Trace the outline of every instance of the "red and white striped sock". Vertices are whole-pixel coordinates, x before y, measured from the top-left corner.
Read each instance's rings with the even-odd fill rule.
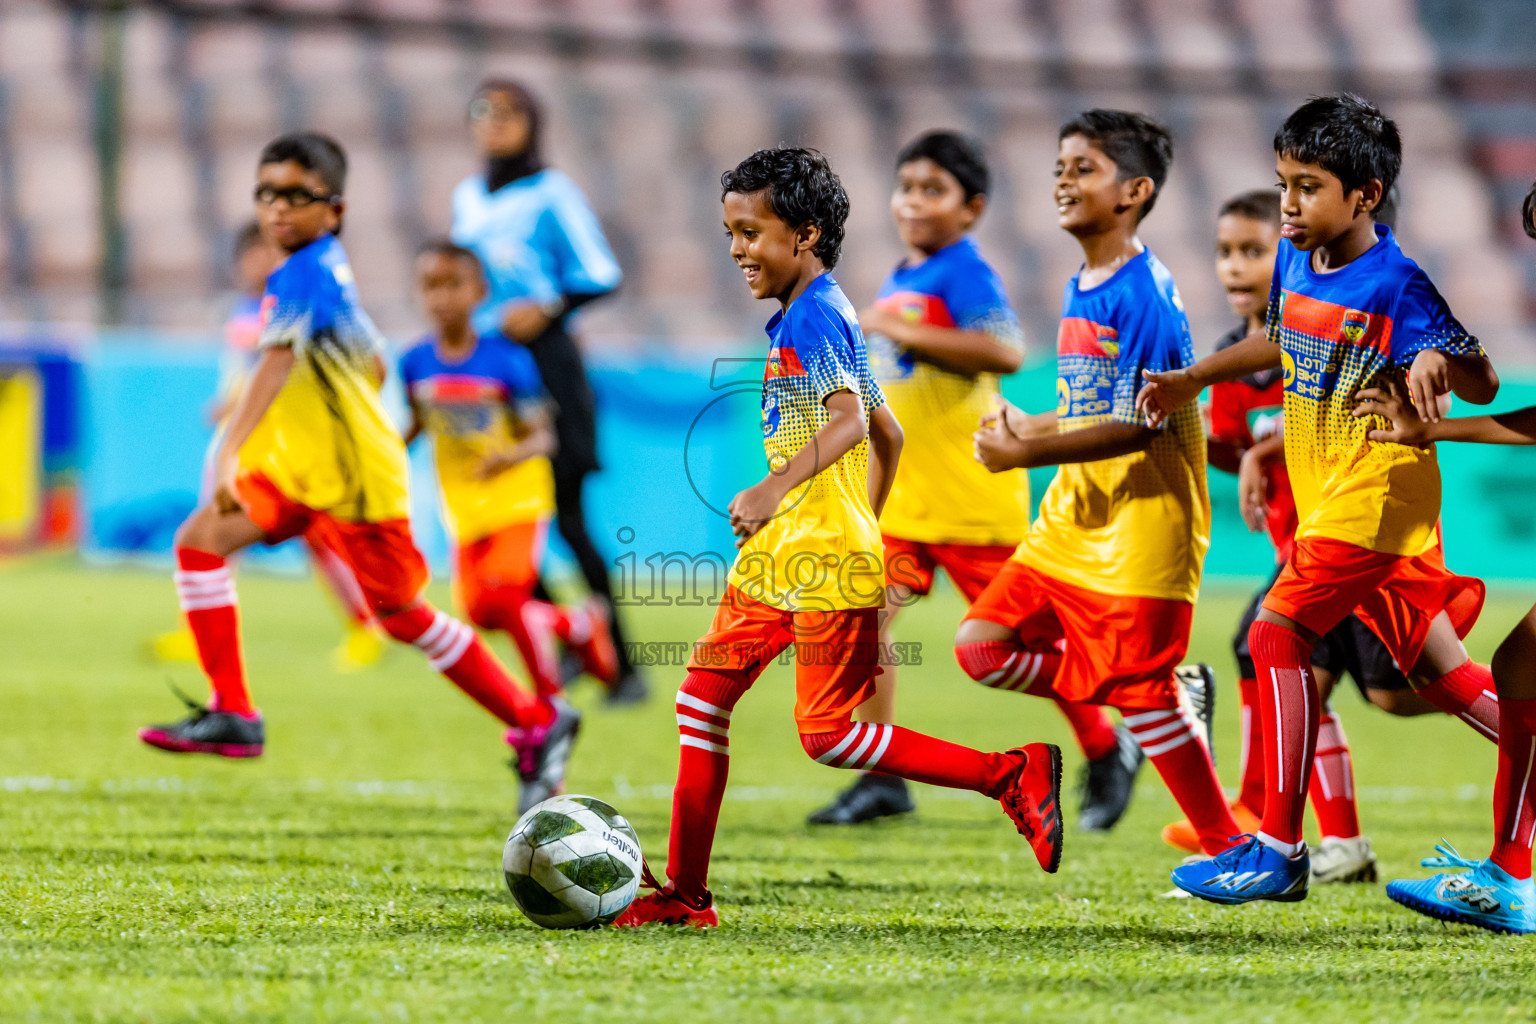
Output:
[[[219,555],[178,546],[175,551],[177,567],[173,577],[180,605],[195,641],[200,663],[210,682],[212,693],[209,703],[210,709],[248,716],[256,714],[246,686],[240,642],[236,590],[225,559]]]
[[[1231,839],[1241,832],[1233,819],[1208,751],[1199,739],[1194,722],[1182,708],[1150,711],[1121,709],[1122,720],[1166,784],[1199,836],[1202,849],[1208,854],[1218,853],[1232,846]]]
[[[1312,777],[1309,788],[1310,799],[1322,837],[1357,838],[1360,832],[1355,796],[1354,777],[1349,747],[1340,719],[1330,707],[1324,706],[1320,715]]]
[[[524,728],[546,724],[553,718],[553,707],[519,685],[470,626],[423,601],[381,618],[379,623],[392,638],[416,647],[428,657],[430,666],[455,684],[459,689],[508,726]]]
[[[1470,660],[1449,673],[1422,688],[1418,692],[1441,710],[1459,718],[1481,735],[1494,742],[1498,741],[1500,717],[1499,702],[1490,667]]]
[[[995,797],[1000,795],[1014,776],[1019,762],[1003,753],[985,753],[893,725],[849,722],[836,730],[822,733],[801,733],[801,740],[806,753],[820,763],[835,767],[870,770],[878,768],[882,773],[928,784],[976,791]]]
[[[1256,815],[1261,815],[1264,808],[1264,741],[1261,712],[1258,706],[1258,684],[1256,679],[1239,679],[1241,741],[1239,802]]]
[[[1514,878],[1523,879],[1532,876],[1532,843],[1536,828],[1536,699],[1504,699],[1499,707],[1502,715],[1498,743],[1498,763],[1494,799],[1495,842],[1489,859]]]
[[[1258,838],[1275,851],[1294,856],[1302,847],[1302,824],[1317,735],[1317,698],[1310,661],[1312,646],[1295,631],[1262,619],[1254,623],[1249,632],[1249,649],[1256,666],[1265,745],[1266,799]]]
[[[505,588],[507,607],[503,620],[506,631],[512,640],[531,676],[538,694],[542,697],[552,697],[563,692],[556,641],[565,618],[558,606],[531,598],[531,589]]]
[[[1084,756],[1094,761],[1114,750],[1117,744],[1113,723],[1102,707],[1068,701],[1056,694],[1051,686],[1062,660],[1061,654],[1053,648],[1030,651],[1016,641],[988,641],[956,645],[955,652],[962,669],[975,681],[991,688],[1046,697],[1054,701],[1072,729]]]
[[[667,872],[674,891],[689,901],[701,902],[708,893],[707,878],[710,857],[729,770],[729,729],[731,712],[752,683],[744,672],[691,671],[676,694],[676,710],[680,747],[678,774],[675,788]]]

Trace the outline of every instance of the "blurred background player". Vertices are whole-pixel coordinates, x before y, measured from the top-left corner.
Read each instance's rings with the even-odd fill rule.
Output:
[[[581,502],[585,476],[599,469],[593,395],[579,347],[567,329],[569,315],[585,304],[615,292],[622,274],[599,224],[580,188],[567,175],[546,165],[542,152],[543,113],[529,89],[514,81],[490,78],[478,88],[469,109],[471,133],[485,163],[485,170],[462,181],[453,194],[452,240],[474,251],[484,267],[489,288],[473,322],[480,334],[496,331],[529,348],[553,403],[557,447],[552,456],[556,526],[575,558],[588,588],[602,606],[593,610],[608,617],[619,661],[619,675],[607,692],[612,704],[644,700],[647,687],[630,659],[612,594],[608,567],[589,536]],[[542,601],[553,601],[541,581],[535,593]]]
[[[615,923],[620,927],[665,924],[710,927],[719,924],[706,877],[729,766],[729,726],[734,707],[771,661],[791,643],[796,644],[796,722],[806,755],[832,767],[884,771],[917,781],[980,792],[999,800],[1047,872],[1057,871],[1062,851],[1059,748],[1041,742],[1003,753],[984,753],[888,724],[854,723],[851,713],[874,694],[878,654],[878,613],[885,600],[878,516],[891,489],[903,434],[872,377],[854,309],[830,273],[838,261],[849,207],[847,193],[823,156],[803,148],[761,149],[722,176],[722,203],[731,254],[754,298],[772,300],[781,306],[765,327],[770,345],[762,390],[762,433],[769,471],[760,482],[738,493],[728,506],[740,550],[709,632],[696,645],[676,705],[681,748],[671,827],[667,886],[636,900]],[[801,568],[808,563],[823,570],[808,577]]]
[[[905,435],[901,462],[880,520],[886,567],[887,598],[880,643],[889,644],[897,610],[930,592],[937,568],[943,568],[967,602],[973,601],[1013,553],[1029,525],[1028,477],[1024,472],[991,474],[973,458],[972,436],[981,418],[994,413],[1000,400],[999,375],[1017,371],[1023,359],[1024,335],[997,274],[981,255],[971,232],[986,208],[991,176],[979,143],[955,132],[935,131],[913,140],[897,156],[891,212],[907,256],[886,278],[875,302],[858,317],[868,342],[870,367]],[[1141,752],[1126,730],[1114,728],[1103,708],[1057,700],[1086,756],[1079,828],[1108,829],[1121,817],[1129,801]],[[853,824],[914,809],[905,779],[873,771],[864,773],[831,804],[808,817],[811,824]],[[876,681],[876,694],[855,714],[860,722],[895,724],[896,666],[886,663]],[[1020,672],[991,679],[986,685],[1004,689],[1027,685]]]
[[[263,235],[287,255],[267,282],[257,364],[230,415],[215,462],[213,498],[194,512],[178,531],[175,543],[177,592],[213,692],[208,703],[181,721],[140,730],[143,742],[173,752],[252,758],[264,752],[264,723],[245,685],[234,583],[226,559],[256,542],[272,544],[311,530],[323,534],[352,570],[382,628],[425,652],[432,666],[507,725],[525,777],[532,774],[547,786],[559,784],[581,716],[560,699],[540,699],[519,686],[470,627],[433,607],[419,596],[429,572],[410,536],[407,453],[378,396],[383,373],[382,339],[358,303],[354,277],[337,236],[345,209],[346,158],[339,145],[327,136],[304,132],[278,137],[260,153],[254,199]]]
[[[464,614],[481,629],[506,631],[544,699],[562,693],[557,640],[581,655],[585,669],[607,684],[616,680],[617,664],[605,617],[582,608],[564,608],[532,597],[554,504],[549,456],[556,447],[548,400],[529,351],[495,332],[476,336],[470,319],[486,290],[480,262],[473,252],[444,239],[424,244],[416,263],[419,293],[434,332],[404,353],[398,365],[413,417],[404,437],[408,446],[423,432],[431,435],[445,518],[456,549],[456,581]],[[527,779],[523,787],[522,810],[554,794],[543,791],[537,779]]]
[[[1248,637],[1263,693],[1259,703],[1264,731],[1265,804],[1258,832],[1208,862],[1184,864],[1172,873],[1179,889],[1224,905],[1262,899],[1294,901],[1307,897],[1311,860],[1300,828],[1321,720],[1310,658],[1321,638],[1353,611],[1380,637],[1423,695],[1450,713],[1464,715],[1481,705],[1496,718],[1488,669],[1469,660],[1460,639],[1475,622],[1485,596],[1481,581],[1449,573],[1438,548],[1439,472],[1433,451],[1370,442],[1365,424],[1352,417],[1353,395],[1361,386],[1407,373],[1408,386],[1428,417],[1439,419],[1439,397],[1449,392],[1479,404],[1493,400],[1499,382],[1478,341],[1461,327],[1422,270],[1401,252],[1389,228],[1375,224],[1371,213],[1390,191],[1401,166],[1401,140],[1396,125],[1373,105],[1349,94],[1311,99],[1292,113],[1273,138],[1282,193],[1282,226],[1265,329],[1184,369],[1149,374],[1137,402],[1151,422],[1160,422],[1210,384],[1277,367],[1284,367],[1286,462],[1301,520],[1288,562],[1269,590]]]
[[[1006,403],[975,434],[976,457],[992,472],[1052,465],[1060,467],[1022,544],[975,601],[957,632],[955,651],[963,670],[974,679],[1019,678],[1014,692],[1114,706],[1195,827],[1205,853],[1224,851],[1236,832],[1208,750],[1180,700],[1176,671],[1187,650],[1195,600],[1209,538],[1204,439],[1193,407],[1162,430],[1144,424],[1133,406],[1141,370],[1184,366],[1193,361],[1190,329],[1171,274],[1138,239],[1138,225],[1154,205],[1172,163],[1172,142],[1165,127],[1138,113],[1096,108],[1061,126],[1054,175],[1058,222],[1081,246],[1085,261],[1066,287],[1058,343],[1057,411],[1030,417]]]
[[[267,280],[283,258],[282,252],[262,238],[259,224],[252,220],[237,233],[234,252],[234,271],[240,289],[225,326],[219,389],[208,410],[208,418],[217,428],[207,451],[202,497],[205,501],[212,495],[212,471],[225,423],[235,406],[258,355],[258,343],[261,330],[261,302]],[[383,640],[360,588],[343,558],[325,545],[325,537],[305,535],[304,540],[317,575],[324,580],[346,620],[346,636],[333,653],[333,663],[339,672],[354,672],[375,663],[383,653]],[[164,661],[197,661],[197,649],[191,630],[184,628],[156,636],[152,646],[155,656]]]

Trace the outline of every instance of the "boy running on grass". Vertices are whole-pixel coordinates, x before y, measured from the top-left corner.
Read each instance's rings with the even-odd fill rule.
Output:
[[[1195,408],[1182,409],[1166,426],[1150,427],[1135,413],[1134,400],[1141,370],[1178,368],[1193,362],[1189,326],[1171,274],[1137,238],[1138,225],[1153,207],[1173,159],[1167,129],[1139,113],[1091,109],[1061,128],[1054,180],[1059,222],[1083,247],[1084,265],[1066,286],[1058,343],[1057,410],[1032,417],[1007,404],[974,435],[977,458],[993,472],[1039,466],[1060,466],[1025,540],[973,604],[958,630],[955,652],[962,668],[976,681],[1011,680],[1014,692],[1114,706],[1191,821],[1207,854],[1224,850],[1237,830],[1194,722],[1180,706],[1176,671],[1188,647],[1193,607],[1209,537],[1204,438]]]
[[[181,525],[175,541],[176,589],[213,692],[208,704],[181,721],[140,730],[143,742],[174,752],[254,758],[264,751],[264,723],[246,688],[234,586],[226,559],[255,542],[273,544],[300,534],[318,535],[347,562],[379,623],[394,639],[421,648],[432,666],[514,731],[515,746],[541,779],[561,779],[580,715],[563,701],[536,698],[518,685],[470,627],[435,608],[419,596],[429,572],[412,540],[408,520],[406,448],[380,402],[378,387],[383,375],[382,338],[359,304],[351,268],[337,236],[343,218],[346,159],[339,145],[327,136],[305,132],[278,137],[261,151],[254,198],[263,234],[283,251],[286,259],[270,277],[263,300],[259,359],[233,410],[215,461],[213,498]]]
[[[1374,631],[1417,686],[1431,685],[1455,714],[1469,710],[1493,687],[1487,670],[1469,660],[1460,639],[1474,623],[1485,595],[1480,581],[1453,575],[1436,554],[1441,479],[1433,451],[1369,440],[1365,423],[1352,417],[1354,392],[1405,375],[1416,404],[1438,419],[1437,399],[1446,392],[1481,405],[1494,397],[1499,382],[1478,342],[1461,327],[1422,270],[1400,250],[1389,228],[1375,224],[1371,214],[1393,185],[1401,164],[1401,140],[1394,122],[1359,97],[1343,95],[1310,100],[1289,117],[1274,137],[1283,220],[1265,330],[1184,369],[1148,374],[1137,405],[1153,424],[1185,406],[1209,384],[1276,367],[1283,367],[1286,462],[1301,519],[1290,559],[1266,597],[1248,638],[1257,673],[1266,756],[1264,808],[1259,830],[1216,859],[1175,868],[1172,880],[1184,891],[1218,903],[1305,899],[1311,864],[1300,830],[1319,728],[1318,700],[1310,664],[1315,644],[1352,611]]]
[[[1046,871],[1056,871],[1061,857],[1060,750],[1041,742],[1004,753],[984,753],[887,724],[854,723],[851,712],[874,694],[878,654],[878,614],[885,601],[878,516],[891,487],[903,434],[869,373],[863,337],[851,305],[829,272],[838,260],[849,206],[845,190],[823,156],[803,148],[759,150],[722,177],[723,212],[732,254],[754,298],[775,300],[781,307],[768,323],[769,349],[762,391],[762,432],[770,471],[761,482],[735,495],[728,508],[740,551],[710,630],[697,645],[675,705],[681,745],[668,860],[669,885],[635,901],[615,923],[619,927],[659,924],[718,925],[706,876],[729,764],[731,712],[768,664],[791,643],[796,645],[796,721],[805,752],[817,761],[836,767],[882,771],[931,784],[970,789],[998,799]]]
[[[562,694],[557,640],[580,654],[585,669],[609,685],[618,678],[618,666],[602,602],[593,600],[587,608],[566,608],[533,598],[555,498],[549,456],[557,443],[537,365],[526,348],[495,332],[477,336],[470,318],[487,291],[480,261],[472,251],[442,238],[423,245],[416,262],[418,288],[434,333],[404,353],[398,364],[413,417],[403,439],[408,446],[423,432],[431,434],[446,521],[456,549],[456,581],[464,613],[479,628],[507,632],[544,699]],[[525,763],[520,812],[555,794]]]
[[[1311,855],[1311,884],[1376,880],[1376,859],[1367,837],[1361,836],[1351,755],[1339,716],[1329,705],[1333,688],[1347,671],[1367,702],[1401,717],[1438,712],[1439,690],[1432,684],[1417,694],[1380,640],[1355,616],[1348,615],[1312,651],[1311,664],[1318,691],[1319,734],[1308,793],[1322,839]],[[1251,529],[1265,529],[1276,548],[1278,576],[1290,556],[1298,521],[1283,450],[1283,371],[1275,368],[1214,385],[1210,391],[1209,457],[1214,466],[1237,474],[1241,511]],[[1216,268],[1233,309],[1244,321],[1217,343],[1218,352],[1242,341],[1249,333],[1264,331],[1281,222],[1280,195],[1272,189],[1243,194],[1225,203],[1217,221]],[[1240,796],[1232,805],[1234,818],[1244,830],[1257,830],[1264,805],[1264,743],[1259,683],[1248,645],[1248,632],[1261,608],[1270,583],[1254,595],[1233,641],[1240,677],[1242,748]],[[1488,698],[1460,714],[1491,740],[1497,733],[1497,703]],[[1199,850],[1192,827],[1184,820],[1165,827],[1163,837],[1170,845],[1193,852]],[[1372,212],[1375,222],[1392,226],[1385,203]]]
[[[920,136],[899,153],[891,210],[908,256],[886,279],[875,303],[858,317],[869,343],[871,371],[906,436],[901,462],[880,518],[888,604],[880,640],[886,644],[897,610],[931,591],[936,569],[943,568],[967,602],[974,600],[1015,550],[1029,524],[1028,474],[991,474],[974,459],[971,439],[979,419],[994,412],[999,400],[999,376],[1019,369],[1024,335],[996,273],[983,258],[971,233],[987,204],[990,172],[978,143],[954,132],[937,131]],[[1133,740],[1113,726],[1103,708],[1058,701],[1087,758],[1080,828],[1111,828],[1127,807],[1141,755]],[[905,779],[876,771],[865,772],[830,805],[809,816],[811,824],[853,824],[914,809]],[[856,713],[861,722],[895,724],[895,666],[885,665],[877,681],[876,695]],[[999,678],[989,685],[1005,688],[1012,681]]]

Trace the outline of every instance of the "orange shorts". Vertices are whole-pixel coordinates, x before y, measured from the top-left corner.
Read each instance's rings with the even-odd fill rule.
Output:
[[[1052,688],[1067,700],[1132,709],[1166,709],[1178,706],[1174,671],[1187,653],[1193,606],[1189,602],[1147,597],[1106,595],[1058,580],[1022,563],[1009,560],[973,604],[964,619],[978,619],[1015,629],[1027,647],[1060,646],[1064,656]]]
[[[1309,537],[1296,539],[1294,551],[1263,602],[1263,607],[1293,621],[1321,637],[1353,611],[1382,641],[1401,670],[1408,673],[1419,659],[1432,620],[1444,610],[1459,636],[1465,637],[1477,620],[1487,592],[1481,580],[1456,575],[1446,568],[1440,543],[1421,556],[1410,557],[1378,552],[1329,538]]]
[[[974,602],[1016,550],[1017,545],[985,545],[961,543],[932,543],[907,540],[883,534],[886,586],[901,585],[916,595],[927,595],[931,590],[937,568],[942,568],[968,602]]]
[[[505,587],[532,588],[537,580],[547,534],[548,519],[541,519],[511,525],[457,548],[456,575],[461,600],[465,608],[474,608],[488,592]]]
[[[266,544],[275,544],[302,534],[314,545],[332,550],[352,571],[371,609],[377,614],[387,614],[412,604],[430,577],[427,565],[413,543],[408,520],[402,519],[373,523],[343,521],[293,501],[260,472],[241,472],[235,486],[248,517],[264,532]]]
[[[753,683],[770,662],[792,643],[796,645],[796,700],[794,714],[800,733],[827,733],[848,725],[853,711],[874,694],[878,663],[878,608],[791,612],[756,601],[733,586],[728,586],[707,634],[696,643],[688,664],[689,670],[732,670],[744,672]]]

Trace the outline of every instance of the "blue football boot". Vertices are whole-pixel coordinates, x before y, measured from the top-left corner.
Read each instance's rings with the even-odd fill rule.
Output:
[[[1180,889],[1194,896],[1219,904],[1234,905],[1258,900],[1297,901],[1307,898],[1310,873],[1309,859],[1305,846],[1295,857],[1288,857],[1271,849],[1254,836],[1247,836],[1245,841],[1211,858],[1181,865],[1171,872],[1172,881]]]
[[[1426,879],[1392,881],[1386,887],[1386,893],[1392,900],[1422,914],[1445,921],[1460,923],[1508,934],[1536,934],[1536,888],[1531,879],[1516,880],[1489,860],[1474,861],[1464,858],[1443,839],[1436,847],[1439,856],[1421,860],[1423,867],[1466,869],[1466,874],[1438,874]]]

